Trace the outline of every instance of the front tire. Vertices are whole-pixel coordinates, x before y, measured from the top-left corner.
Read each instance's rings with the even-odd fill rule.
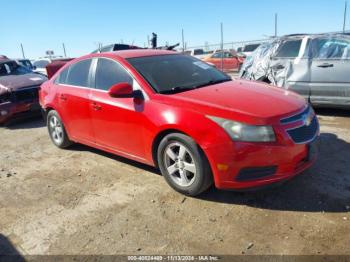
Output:
[[[54,110],[50,110],[47,116],[47,124],[49,135],[52,141],[57,147],[62,148],[66,148],[73,144],[72,143],[71,141],[70,141],[64,126],[60,117],[56,111]]]
[[[163,138],[159,145],[157,155],[158,165],[166,181],[172,188],[181,193],[192,196],[198,195],[208,189],[212,185],[213,181],[210,165],[206,157],[202,151],[192,138],[180,133],[175,133],[167,135]]]

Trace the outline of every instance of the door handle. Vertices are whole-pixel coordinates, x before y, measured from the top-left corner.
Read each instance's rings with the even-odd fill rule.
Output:
[[[62,94],[59,96],[60,100],[65,101],[67,100],[67,97]]]
[[[94,102],[92,104],[93,109],[97,111],[100,110],[101,110],[102,106],[101,108],[101,105],[97,104],[98,103]]]
[[[323,68],[335,67],[334,66],[334,64],[324,63],[325,64],[318,65],[318,67]]]

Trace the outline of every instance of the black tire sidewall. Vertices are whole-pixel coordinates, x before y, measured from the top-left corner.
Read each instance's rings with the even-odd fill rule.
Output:
[[[159,145],[157,155],[158,165],[161,172],[167,183],[175,190],[183,194],[195,196],[201,193],[207,189],[212,183],[211,174],[211,170],[208,162],[205,156],[199,147],[192,138],[180,133],[173,133],[175,134],[170,134],[163,138]],[[192,155],[195,163],[196,169],[196,176],[195,180],[191,185],[186,187],[182,187],[174,182],[166,169],[164,161],[164,152],[168,145],[174,142],[179,142],[185,145]]]
[[[71,145],[72,143],[69,139],[63,123],[59,115],[56,110],[51,110],[47,115],[47,126],[50,138],[54,145],[55,145],[60,148],[65,148]],[[50,119],[54,116],[59,120],[63,130],[63,138],[62,143],[58,144],[56,143],[52,137],[51,131],[50,128]]]

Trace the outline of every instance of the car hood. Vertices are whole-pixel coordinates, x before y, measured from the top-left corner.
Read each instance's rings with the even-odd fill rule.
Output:
[[[234,119],[238,116],[247,123],[258,124],[264,124],[283,116],[290,114],[299,110],[306,106],[306,102],[301,96],[289,91],[280,89],[272,86],[251,81],[240,80],[236,80],[205,87],[168,96],[172,100],[177,100],[171,102],[179,106],[188,108],[208,115]]]
[[[33,86],[38,86],[40,85],[48,79],[44,76],[38,74],[32,73],[29,74],[19,75],[15,75],[1,76],[0,79],[0,95],[9,91],[15,91],[22,88]]]

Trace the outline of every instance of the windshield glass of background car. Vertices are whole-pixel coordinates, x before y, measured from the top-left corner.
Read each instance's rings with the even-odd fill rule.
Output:
[[[302,39],[297,39],[299,40],[289,40],[284,42],[279,48],[275,57],[282,58],[296,58],[299,54],[300,49],[302,41]]]
[[[336,38],[319,38],[313,40],[312,49],[313,54],[313,58],[320,59],[349,59],[350,57],[350,41],[346,39]]]
[[[162,55],[160,56],[156,56],[133,58],[128,59],[128,61],[150,84],[156,91],[161,93],[169,91],[179,87],[185,88],[189,88],[202,85],[211,81],[215,82],[220,81],[230,80],[230,77],[204,62],[193,57],[181,55]]]
[[[15,75],[21,75],[31,73],[32,71],[25,67],[17,64],[17,63],[13,61],[13,62],[0,63],[0,76]]]
[[[38,68],[45,68],[49,63],[49,61],[45,60],[37,60],[39,61],[35,61],[33,64],[33,66],[37,67]]]

